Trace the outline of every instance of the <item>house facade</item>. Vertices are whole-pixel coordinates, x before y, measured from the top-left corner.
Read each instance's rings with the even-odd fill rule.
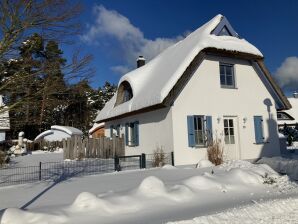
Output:
[[[8,110],[6,110],[3,100],[3,97],[4,96],[0,95],[0,111],[3,110],[2,114],[1,112],[0,115],[0,143],[6,140],[6,134],[10,129],[10,123],[9,114]]]
[[[255,159],[265,156],[272,156],[279,155],[280,151],[277,127],[277,114],[276,110],[289,109],[291,105],[271,77],[263,62],[263,56],[259,50],[238,35],[224,16],[218,15],[178,43],[167,49],[147,64],[123,76],[119,82],[117,93],[106,105],[96,118],[96,122],[105,122],[105,135],[110,137],[114,135],[124,135],[126,143],[125,154],[129,155],[142,153],[151,154],[157,149],[161,149],[165,152],[174,152],[175,165],[195,164],[202,159],[207,159],[207,147],[213,140],[218,139],[224,148],[225,159]]]

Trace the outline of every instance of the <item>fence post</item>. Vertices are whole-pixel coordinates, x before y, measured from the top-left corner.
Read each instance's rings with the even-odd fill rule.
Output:
[[[114,160],[115,171],[121,171],[120,160],[118,156],[116,156],[115,155]]]
[[[174,163],[174,152],[172,150],[171,154],[171,158],[172,166],[176,165]]]
[[[41,181],[41,168],[42,164],[43,163],[39,162],[39,181]]]
[[[142,169],[143,167],[145,170],[146,166],[146,155],[143,153],[142,153],[140,158],[141,160],[141,164],[140,168]]]

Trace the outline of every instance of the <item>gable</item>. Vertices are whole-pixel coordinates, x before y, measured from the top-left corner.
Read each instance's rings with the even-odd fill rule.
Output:
[[[233,28],[229,22],[226,17],[223,16],[223,17],[220,22],[217,26],[211,33],[217,36],[231,36],[239,38],[239,36]]]

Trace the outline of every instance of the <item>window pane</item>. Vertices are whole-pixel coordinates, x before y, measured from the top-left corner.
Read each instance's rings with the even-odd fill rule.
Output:
[[[229,135],[234,135],[234,128],[230,128],[229,133],[231,134]]]
[[[225,68],[226,70],[226,75],[230,75],[231,77],[232,73],[232,66],[227,66],[227,64]]]
[[[225,136],[225,144],[230,144],[229,137],[230,136]]]
[[[226,119],[224,119],[224,127],[228,127],[228,120]]]
[[[229,119],[229,127],[233,127],[233,120],[231,119]]]
[[[229,86],[233,86],[233,77],[229,75],[227,75],[226,78],[226,85]]]
[[[226,84],[225,81],[226,83],[225,79],[225,75],[220,75],[220,84],[222,85],[226,85]]]
[[[197,121],[197,117],[194,117],[194,130],[198,130]]]
[[[202,118],[200,117],[198,117],[198,130],[202,130]]]
[[[230,144],[235,144],[235,137],[236,136],[232,135],[230,137]]]
[[[225,136],[229,135],[229,128],[224,128],[224,132]]]
[[[220,65],[220,75],[224,75],[225,74],[224,65]]]
[[[203,136],[204,138],[203,133],[201,130],[198,134],[198,144],[204,144],[204,139]]]

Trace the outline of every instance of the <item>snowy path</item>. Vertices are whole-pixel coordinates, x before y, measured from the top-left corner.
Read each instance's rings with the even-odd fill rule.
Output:
[[[290,198],[288,199],[284,199],[276,200],[265,202],[259,202],[253,201],[255,205],[246,206],[239,208],[235,208],[219,213],[207,216],[203,216],[195,218],[191,220],[187,220],[175,222],[169,222],[166,224],[202,224],[206,223],[211,224],[219,224],[217,223],[226,224],[236,224],[240,223],[247,224],[261,223],[280,224],[284,223],[291,224],[296,224],[298,221],[298,198]]]

